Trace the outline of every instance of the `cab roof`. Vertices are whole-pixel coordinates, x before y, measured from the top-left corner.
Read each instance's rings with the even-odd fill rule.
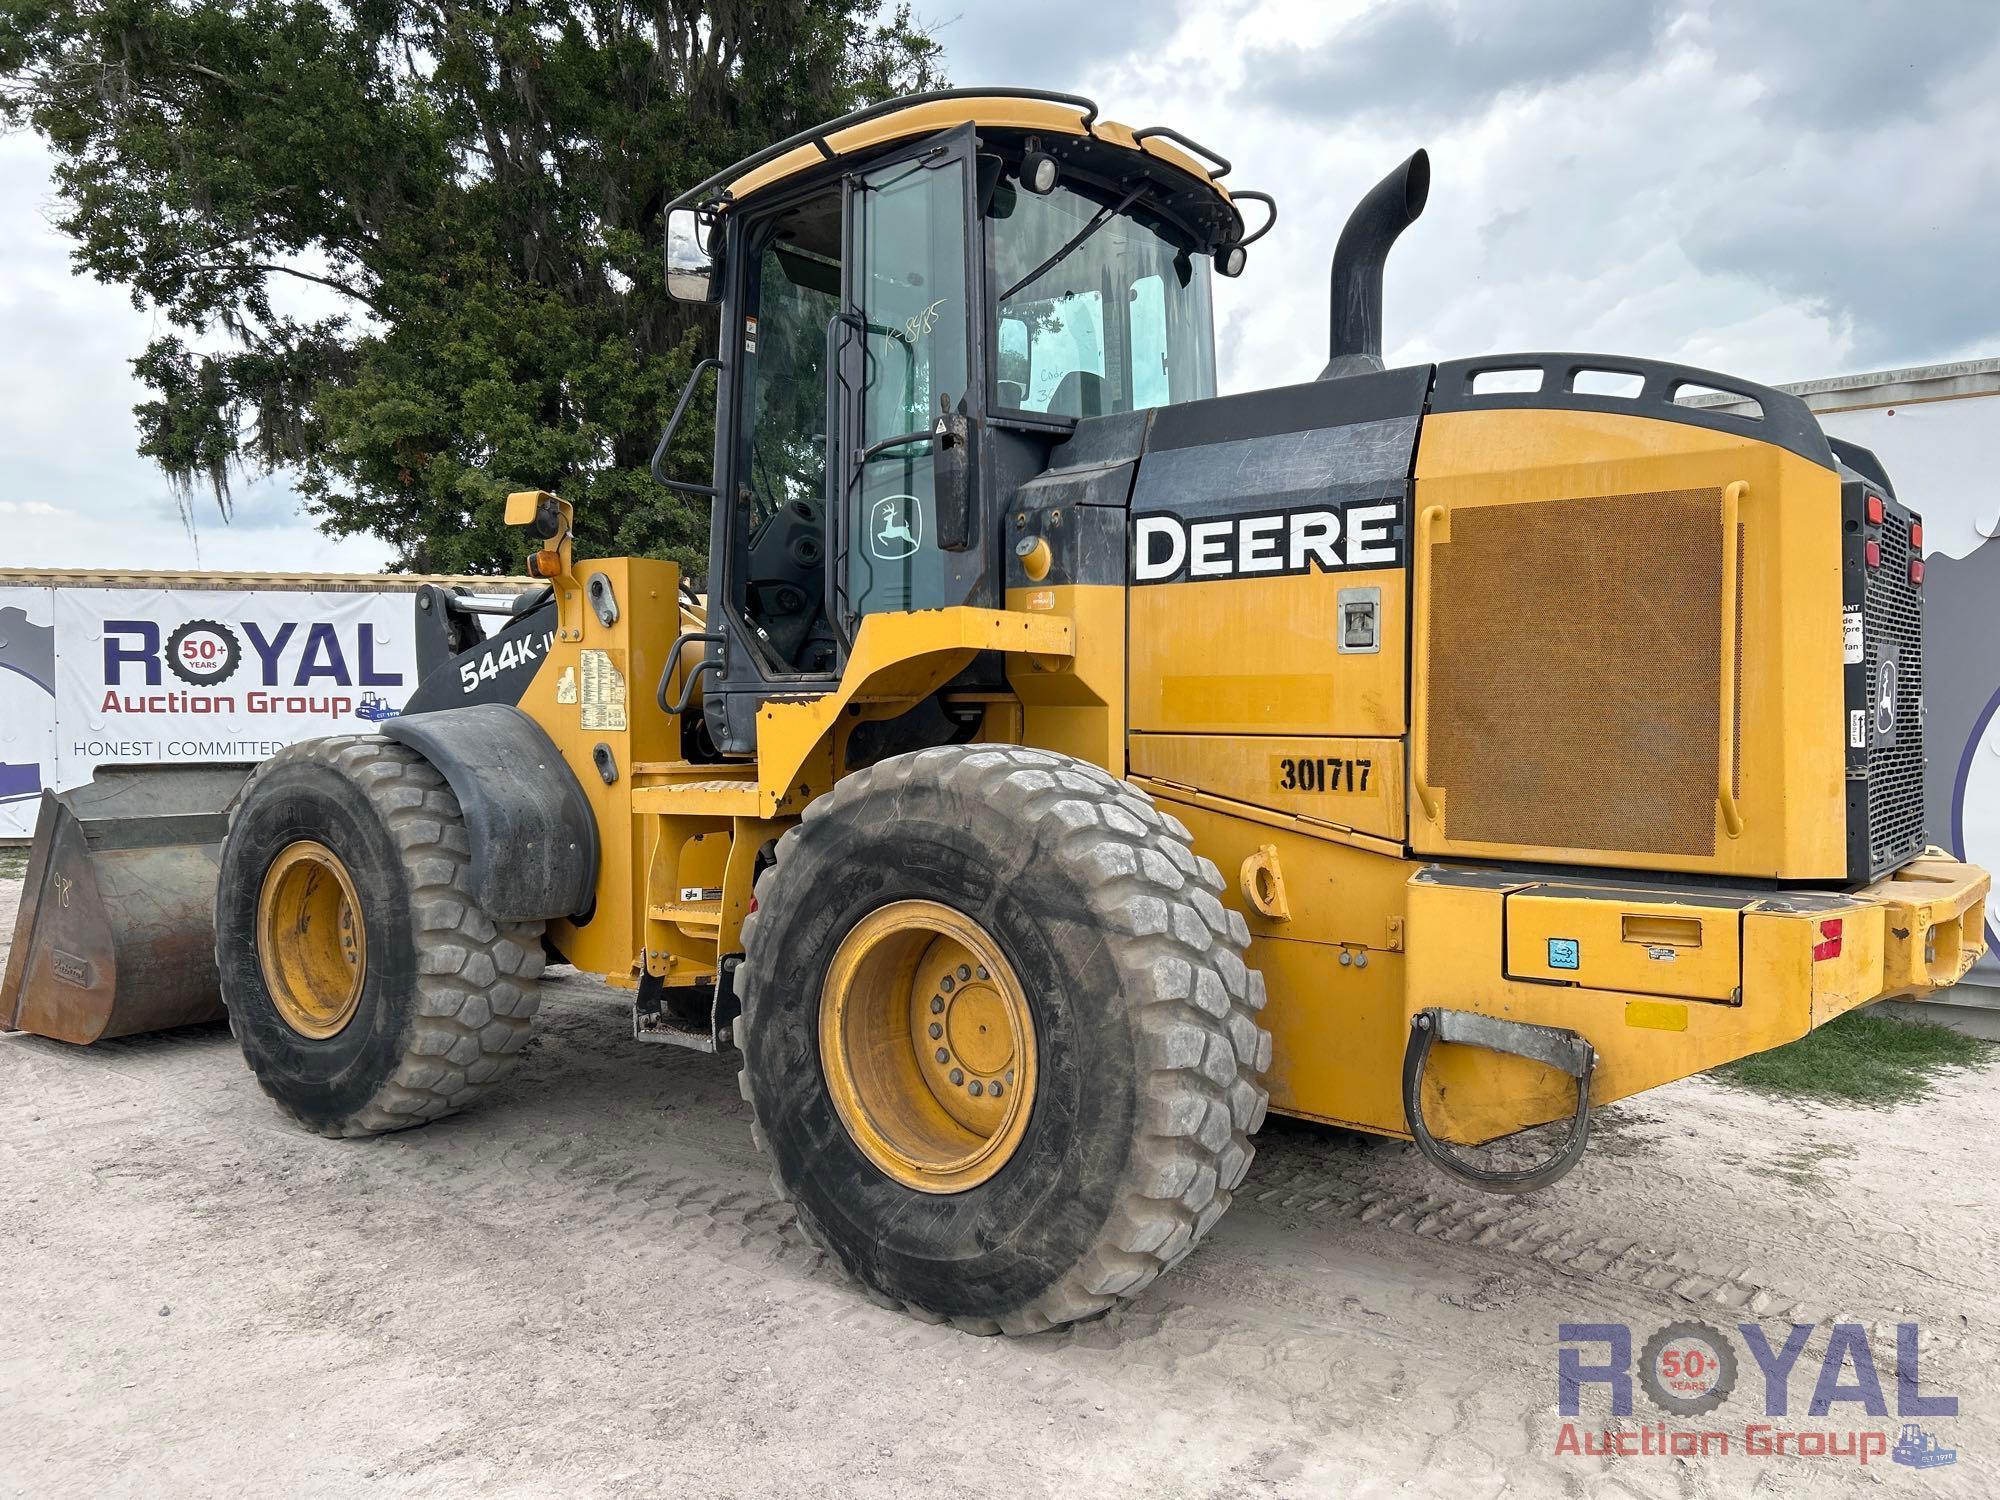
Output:
[[[1275,219],[1275,205],[1267,194],[1226,189],[1219,180],[1232,169],[1229,160],[1165,126],[1135,128],[1099,117],[1097,103],[1080,95],[997,87],[942,90],[880,102],[780,141],[717,173],[675,198],[668,210],[691,207],[711,213],[722,212],[822,164],[963,125],[1040,136],[1046,148],[1062,156],[1065,147],[1093,143],[1138,155],[1147,169],[1163,165],[1209,200],[1211,215],[1218,205],[1235,232],[1222,236],[1229,243],[1249,243],[1269,229],[1269,221],[1246,238],[1238,199],[1258,200]]]

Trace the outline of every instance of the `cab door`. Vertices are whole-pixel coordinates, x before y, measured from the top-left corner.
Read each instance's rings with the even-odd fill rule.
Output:
[[[973,493],[973,444],[981,414],[978,384],[981,280],[975,273],[974,135],[968,126],[847,177],[846,307],[834,330],[840,375],[833,401],[840,441],[836,460],[837,526],[832,585],[840,637],[849,646],[865,615],[986,602],[985,540]]]

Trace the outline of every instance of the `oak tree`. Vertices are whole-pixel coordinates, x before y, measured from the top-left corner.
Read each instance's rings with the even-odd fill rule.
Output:
[[[80,271],[123,287],[168,328],[135,362],[151,397],[137,408],[139,447],[175,481],[185,508],[199,487],[228,515],[231,475],[290,469],[308,510],[330,534],[372,534],[392,544],[399,568],[476,572],[518,569],[524,542],[501,525],[501,498],[511,489],[549,487],[578,502],[580,547],[700,562],[708,536],[703,508],[651,481],[646,467],[665,412],[713,335],[714,313],[673,303],[664,290],[662,209],[676,192],[769,142],[869,101],[937,82],[938,48],[899,10],[868,0],[351,0],[0,0],[0,119],[39,131],[57,159],[58,218]],[[676,456],[684,474],[706,470],[708,434],[693,420]]]

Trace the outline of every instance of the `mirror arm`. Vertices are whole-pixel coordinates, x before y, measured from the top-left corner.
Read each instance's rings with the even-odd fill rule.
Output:
[[[658,442],[649,466],[650,475],[662,485],[679,492],[706,496],[712,500],[718,497],[719,492],[713,484],[701,484],[669,478],[664,471],[667,454],[691,399],[703,375],[712,369],[719,372],[722,367],[719,357],[707,357],[698,363],[692,372]]]

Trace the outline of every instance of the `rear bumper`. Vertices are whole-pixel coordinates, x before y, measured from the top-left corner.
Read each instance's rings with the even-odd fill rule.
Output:
[[[1591,1090],[1593,1104],[1606,1103],[1789,1041],[1847,1011],[1881,999],[1924,999],[1959,981],[1985,950],[1985,906],[1991,882],[1988,872],[1932,850],[1886,879],[1851,892],[1699,890],[1504,871],[1427,867],[1409,885],[1407,1012],[1440,1006],[1575,1032],[1591,1044],[1599,1059]],[[1567,1079],[1526,1061],[1442,1045],[1431,1064],[1441,1090],[1427,1116],[1436,1135],[1463,1143],[1487,1140],[1568,1114],[1575,1100]]]
[[[1873,989],[1866,999],[1901,998],[1923,999],[1960,981],[1985,952],[1985,909],[1992,881],[1988,871],[1956,860],[1938,849],[1929,849],[1924,856],[1857,894],[1856,899],[1866,904],[1867,920],[1882,922],[1882,962],[1878,973],[1873,967],[1856,976],[1861,989]]]

